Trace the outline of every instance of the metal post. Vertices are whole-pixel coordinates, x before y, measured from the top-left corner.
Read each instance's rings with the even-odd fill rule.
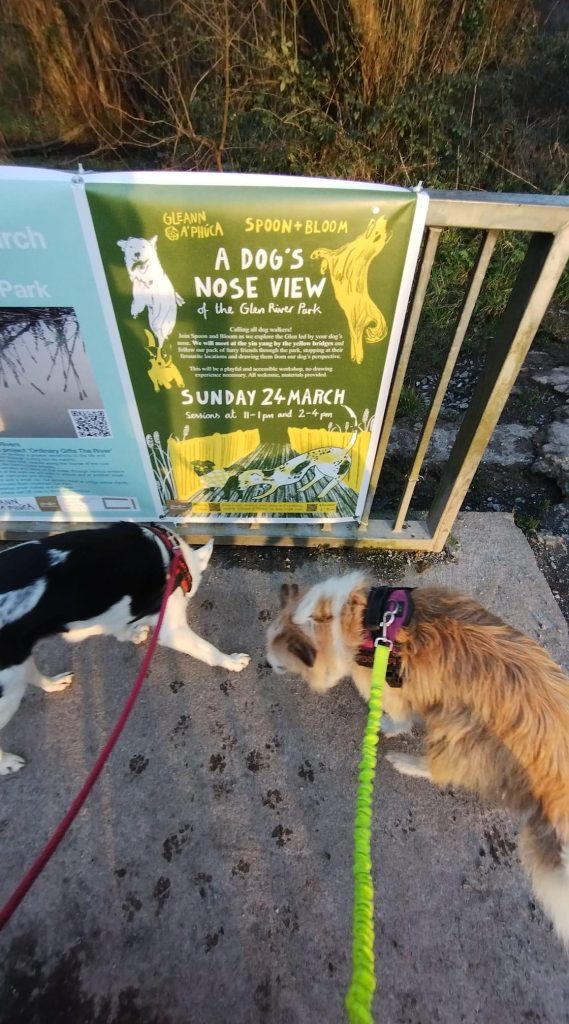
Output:
[[[481,246],[477,260],[471,273],[453,341],[421,432],[405,490],[394,523],[394,532],[401,532],[412,497],[443,400],[477,300],[482,286],[489,262],[497,240],[499,232],[492,230],[487,232]]]
[[[370,479],[367,498],[362,517],[362,526],[367,527],[377,483],[383,464],[407,367],[431,274],[433,264],[441,233],[441,229],[435,227],[429,229],[405,335],[402,344],[386,410]]]
[[[532,238],[502,319],[497,336],[491,346],[486,365],[460,428],[427,519],[428,527],[433,537],[433,550],[438,551],[442,549],[519,371],[569,257],[569,224],[556,235],[534,234]]]

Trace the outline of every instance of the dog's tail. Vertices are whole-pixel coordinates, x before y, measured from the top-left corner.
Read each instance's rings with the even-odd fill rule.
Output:
[[[360,429],[358,425],[358,421],[356,415],[353,410],[349,406],[345,405],[344,407],[349,414],[352,420],[354,425],[352,433],[349,441],[345,449],[346,452],[349,452],[354,446],[358,438],[360,433]]]
[[[535,895],[552,922],[555,930],[569,953],[569,843],[567,834],[561,836],[559,830],[546,820],[540,810],[536,810],[524,826],[520,838],[520,851],[522,862],[531,879]]]

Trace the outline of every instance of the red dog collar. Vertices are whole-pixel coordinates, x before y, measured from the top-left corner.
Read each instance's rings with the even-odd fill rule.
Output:
[[[364,616],[365,634],[356,658],[357,663],[369,667],[373,661],[373,653],[376,642],[383,643],[390,647],[390,652],[386,680],[391,687],[402,687],[402,681],[399,669],[399,650],[396,640],[399,630],[409,622],[413,613],[413,601],[411,597],[411,588],[400,588],[378,587],[370,591]]]
[[[166,548],[171,562],[178,551],[179,555],[178,567],[174,584],[174,589],[180,587],[185,594],[189,594],[192,586],[192,577],[188,566],[184,558],[179,544],[175,535],[163,527],[149,526],[146,528],[156,535]]]

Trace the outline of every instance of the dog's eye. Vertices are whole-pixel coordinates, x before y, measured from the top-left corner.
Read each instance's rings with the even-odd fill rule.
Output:
[[[293,637],[289,640],[288,647],[289,651],[308,667],[313,667],[316,657],[316,650],[305,637]]]

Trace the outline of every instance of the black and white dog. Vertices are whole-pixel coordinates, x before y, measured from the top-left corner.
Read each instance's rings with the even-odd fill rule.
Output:
[[[60,633],[72,643],[94,635],[109,635],[136,643],[144,642],[156,621],[165,589],[171,562],[178,548],[181,556],[174,589],[168,601],[159,639],[160,644],[191,655],[207,664],[238,672],[248,665],[250,657],[243,653],[224,654],[192,631],[186,622],[186,600],[195,594],[212,553],[213,541],[198,549],[193,549],[169,530],[123,522],[102,529],[76,531],[19,544],[0,553],[0,729],[4,727],[17,711],[28,683],[51,693],[65,689],[72,681],[71,673],[49,678],[42,675],[34,663],[32,651],[38,640]],[[0,750],[0,776],[17,772],[26,762],[19,756]]]

